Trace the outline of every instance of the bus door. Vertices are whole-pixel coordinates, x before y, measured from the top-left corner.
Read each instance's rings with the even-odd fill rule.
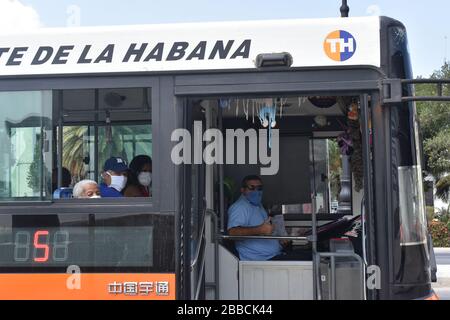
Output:
[[[276,235],[289,237],[296,249],[303,252],[303,259],[294,267],[305,274],[304,278],[289,279],[284,288],[282,284],[286,277],[266,276],[264,281],[277,281],[281,296],[288,294],[289,281],[299,282],[304,294],[294,297],[298,299],[344,299],[350,290],[354,299],[364,299],[365,232],[352,244],[344,240],[346,232],[360,227],[359,219],[366,214],[365,203],[371,198],[366,196],[369,183],[364,175],[369,173],[366,153],[371,151],[363,145],[370,145],[367,110],[370,96],[356,94],[339,103],[340,97],[332,98],[332,104],[325,107],[321,104],[330,97],[318,101],[307,96],[280,95],[265,97],[251,96],[232,99],[225,97],[189,99],[187,103],[191,114],[186,120],[192,137],[192,144],[205,145],[202,150],[206,150],[209,139],[200,139],[205,128],[219,128],[224,141],[232,140],[234,159],[229,164],[227,142],[223,159],[227,159],[224,165],[218,164],[213,167],[219,170],[217,182],[214,168],[210,174],[208,164],[205,168],[196,163],[186,167],[186,186],[185,234],[190,236],[191,245],[186,249],[190,249],[191,264],[191,298],[201,297],[196,285],[201,289],[202,255],[204,238],[210,234],[202,224],[205,220],[203,197],[207,196],[207,209],[215,209],[213,198],[217,189],[220,200],[220,244],[228,249],[239,260],[236,250],[227,246],[227,242],[234,243],[234,239],[226,234],[227,209],[240,197],[240,184],[244,176],[254,174],[261,176],[264,184],[263,204],[270,215],[283,217],[287,233]],[[230,283],[236,280],[236,273],[225,283],[224,272],[232,266],[219,265],[217,258],[214,265],[207,259],[205,276],[214,275],[203,284],[209,289],[209,282],[213,280],[222,297],[222,290],[232,290]],[[354,168],[356,161],[352,162],[349,155],[341,155],[347,149],[341,144],[347,137],[345,133],[349,122],[348,115],[353,107],[358,114],[354,124],[354,142],[358,141],[358,169]],[[264,147],[279,152],[279,160],[272,156],[270,164],[253,163],[252,152],[257,150],[260,158],[264,155]],[[248,287],[239,281],[247,281],[244,271],[238,269],[239,284],[231,297],[250,298],[245,291]],[[264,117],[270,114],[275,117],[274,129],[280,130],[271,136],[268,126],[264,126]],[[264,284],[268,289],[258,297],[265,299],[273,295],[273,286]],[[279,169],[273,174],[261,175],[261,169],[275,168]],[[206,189],[204,184],[209,182],[209,174],[213,175],[213,186]],[[241,164],[239,158],[243,153],[247,162]],[[220,275],[220,284],[214,276],[217,271]],[[332,238],[340,238],[330,245]],[[234,135],[228,138],[228,130]],[[277,141],[279,149],[274,150]],[[244,266],[241,260],[239,268]],[[262,149],[251,149],[257,146]]]
[[[311,231],[314,260],[315,299],[324,300],[361,300],[374,297],[375,290],[368,291],[366,285],[366,268],[374,263],[375,256],[374,252],[373,213],[372,162],[373,154],[371,119],[370,111],[377,101],[377,95],[361,94],[342,98],[348,101],[345,116],[346,122],[337,135],[329,136],[329,133],[314,132],[311,142],[311,150],[313,177],[312,182],[312,209],[316,214],[312,214],[313,226]],[[334,221],[324,224],[323,211],[339,216]],[[328,190],[329,194],[328,199],[324,190]]]

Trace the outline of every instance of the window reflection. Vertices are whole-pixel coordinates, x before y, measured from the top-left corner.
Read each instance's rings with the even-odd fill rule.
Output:
[[[344,206],[344,199],[346,204],[351,206],[351,182],[350,171],[345,176],[343,171],[344,165],[349,166],[349,160],[347,156],[342,156],[336,138],[323,139],[315,139],[311,141],[311,146],[314,153],[311,157],[313,176],[316,195],[316,200],[315,205],[316,213],[341,213]],[[346,184],[347,190],[343,190],[343,182],[348,180]]]
[[[0,201],[51,199],[52,145],[52,136],[51,132],[52,122],[52,96],[50,91],[23,91],[19,92],[0,92],[0,107],[2,111],[0,115]]]

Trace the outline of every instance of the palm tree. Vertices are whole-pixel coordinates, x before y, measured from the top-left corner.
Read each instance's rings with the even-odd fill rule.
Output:
[[[71,172],[73,177],[75,181],[80,180],[85,177],[85,171],[83,159],[85,154],[83,149],[84,145],[83,139],[87,134],[88,130],[88,126],[71,126],[67,127],[63,127],[63,166],[67,168]]]
[[[98,128],[98,155],[90,155],[90,147],[94,142],[94,130],[92,126],[89,133],[88,126],[68,126],[63,128],[63,166],[69,169],[73,177],[73,181],[78,181],[86,177],[85,163],[97,160],[101,171],[103,163],[111,156],[118,156],[130,161],[136,154],[137,150],[145,150],[145,153],[151,155],[151,125],[137,125],[121,126],[112,126],[110,131],[104,126]],[[135,148],[131,150],[126,150],[130,142],[135,143]]]

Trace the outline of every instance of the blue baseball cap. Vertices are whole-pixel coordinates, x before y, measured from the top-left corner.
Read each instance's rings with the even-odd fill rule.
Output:
[[[109,170],[120,173],[128,170],[129,169],[126,161],[123,159],[119,157],[112,157],[107,160],[106,161],[104,165],[104,171],[108,171]]]

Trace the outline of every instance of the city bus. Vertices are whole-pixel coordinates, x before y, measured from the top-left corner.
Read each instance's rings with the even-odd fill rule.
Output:
[[[1,141],[0,220],[0,299],[386,299],[427,299],[435,297],[432,288],[432,246],[428,237],[422,181],[422,166],[419,132],[411,80],[412,76],[405,26],[388,17],[353,17],[320,19],[251,21],[44,29],[0,35],[0,137]],[[87,178],[101,183],[106,159],[119,156],[127,165],[139,154],[152,158],[150,197],[74,198],[73,186]],[[282,232],[268,236],[235,237],[227,233],[228,208],[238,199],[243,176],[259,174],[264,184],[263,205]],[[293,248],[304,253],[301,259],[290,261],[241,261],[235,242],[256,239],[289,240]]]

